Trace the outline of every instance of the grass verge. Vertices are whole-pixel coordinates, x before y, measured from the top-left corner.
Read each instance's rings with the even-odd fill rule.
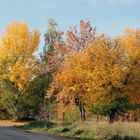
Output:
[[[140,140],[140,123],[121,123],[117,122],[111,125],[106,122],[95,123],[91,122],[79,122],[67,125],[61,124],[52,124],[45,127],[44,128],[44,124],[40,122],[34,122],[21,126],[18,127],[29,130],[34,130],[42,132],[47,132],[47,133],[56,135],[60,136],[64,136],[74,138],[78,138],[84,140]]]

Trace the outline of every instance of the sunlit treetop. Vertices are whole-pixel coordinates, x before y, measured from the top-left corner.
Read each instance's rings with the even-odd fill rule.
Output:
[[[34,66],[36,62],[36,58],[34,55],[35,51],[38,49],[39,39],[39,33],[37,30],[29,31],[27,23],[19,23],[13,22],[15,23],[10,24],[7,29],[5,33],[1,36],[0,53],[0,64],[1,68],[0,70],[1,74],[4,79],[8,79],[12,82],[14,82],[16,86],[18,86],[20,90],[24,88],[26,84],[31,78],[35,70],[34,71]]]

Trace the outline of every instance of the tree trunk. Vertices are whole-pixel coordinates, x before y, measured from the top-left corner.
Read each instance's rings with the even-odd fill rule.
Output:
[[[116,116],[116,111],[112,110],[109,116],[109,123],[112,124],[114,123]]]
[[[86,120],[85,109],[83,104],[81,103],[79,104],[80,116],[82,121],[85,121]]]
[[[12,119],[14,122],[18,121],[19,118],[18,117],[17,113],[15,111],[12,116]]]
[[[75,97],[75,102],[78,107],[79,107],[80,115],[81,120],[84,121],[86,120],[86,115],[85,108],[83,104],[78,97],[76,99]]]
[[[65,121],[65,113],[63,111],[63,124]]]
[[[100,120],[100,114],[98,113],[96,117],[96,122],[99,122]]]

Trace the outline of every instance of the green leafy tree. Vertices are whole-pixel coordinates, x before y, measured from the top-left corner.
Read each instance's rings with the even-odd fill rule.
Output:
[[[44,80],[44,83],[41,84],[44,84],[44,98],[43,109],[40,109],[45,113],[41,113],[41,114],[45,121],[49,121],[52,116],[52,102],[54,99],[54,97],[51,98],[51,99],[47,97],[49,96],[47,90],[48,90],[53,79],[53,75],[56,71],[57,70],[54,66],[52,60],[53,62],[54,50],[54,44],[56,43],[60,43],[62,40],[61,35],[63,34],[57,30],[57,24],[55,20],[51,18],[47,21],[48,27],[47,31],[44,35],[45,40],[45,44],[43,49],[43,53],[40,55],[41,61],[40,59],[41,70],[40,75],[42,75]]]

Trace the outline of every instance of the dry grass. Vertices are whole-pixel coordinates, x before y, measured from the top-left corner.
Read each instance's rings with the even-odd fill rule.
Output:
[[[140,123],[136,122],[138,123],[131,123],[133,122],[129,123],[127,122],[121,123],[123,122],[117,122],[111,125],[106,122],[95,123],[87,122],[82,123],[82,122],[80,123],[76,123],[75,126],[75,131],[78,130],[80,130],[87,133],[88,134],[88,138],[93,139],[102,140],[102,139],[104,140],[117,139],[118,136],[118,139],[124,139],[128,140],[130,139],[134,140],[138,139],[140,140]]]
[[[0,120],[0,126],[23,126],[27,124],[27,122],[14,122],[10,120]]]
[[[71,124],[67,125],[61,124],[55,124],[51,126],[46,127],[45,128],[43,124],[39,123],[32,123],[27,125],[26,124],[24,128],[26,129],[42,131],[42,132],[46,132],[57,135],[66,136],[75,138],[79,138],[85,140],[140,140],[140,123],[130,123],[126,122],[122,123],[123,122],[117,122],[111,125],[106,122],[98,122],[100,123],[90,121],[88,122],[78,122]]]

